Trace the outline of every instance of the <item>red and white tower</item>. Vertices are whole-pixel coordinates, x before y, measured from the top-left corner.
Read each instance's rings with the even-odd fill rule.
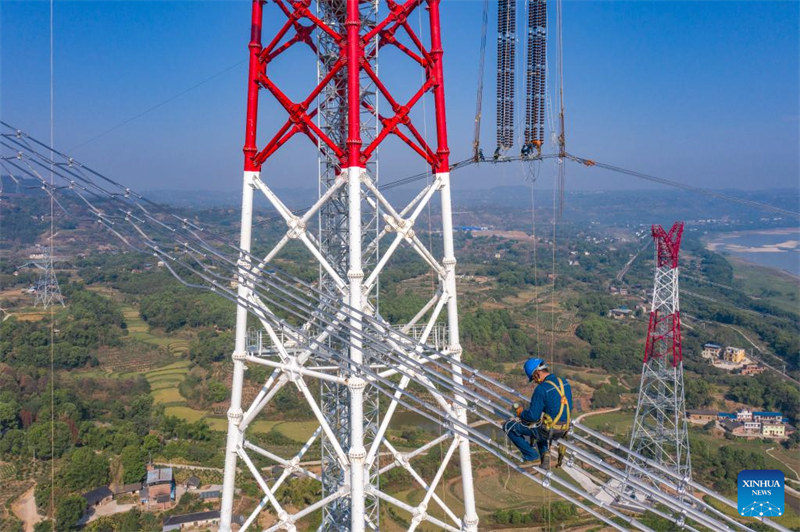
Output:
[[[321,509],[323,530],[379,529],[379,504],[390,504],[407,517],[411,530],[424,523],[446,530],[477,530],[469,443],[465,434],[450,427],[441,437],[413,451],[399,452],[386,437],[393,415],[402,408],[400,400],[411,379],[374,360],[358,335],[362,318],[350,308],[383,321],[377,299],[378,278],[399,246],[413,250],[438,278],[438,288],[408,324],[385,324],[417,337],[421,345],[443,337],[440,351],[457,362],[460,358],[449,165],[442,58],[439,0],[378,1],[350,0],[253,0],[245,136],[238,297],[259,307],[264,314],[281,313],[256,297],[252,281],[265,273],[290,243],[299,244],[320,269],[319,285],[327,300],[340,301],[341,309],[327,326],[317,319],[300,325],[303,331],[350,358],[350,367],[344,371],[324,363],[299,343],[292,333],[262,319],[258,330],[248,330],[248,316],[244,306],[238,306],[220,529],[230,531],[237,487],[246,474],[255,480],[263,495],[256,506],[236,505],[236,513],[244,516],[243,528],[258,524],[262,513],[269,510],[276,520],[269,530],[294,530],[298,522]],[[294,389],[313,412],[318,428],[288,456],[282,456],[261,442],[251,427],[281,389]],[[313,205],[302,214],[291,211],[271,186],[270,177],[282,170],[270,165],[274,155],[295,136],[309,139],[308,150],[319,158],[318,197],[308,199]],[[432,172],[408,204],[396,206],[381,192],[374,163],[378,148],[390,137],[401,140],[382,149],[408,148],[408,160],[421,159]],[[257,264],[249,257],[259,227],[254,225],[254,193],[262,194],[286,224],[285,232]],[[314,55],[305,72],[317,72],[317,80],[300,98],[290,97],[274,72],[304,72],[295,53],[289,63],[274,63],[295,48],[307,48]],[[409,99],[398,99],[378,75],[378,54],[392,48],[387,57],[402,60],[420,73],[403,78],[403,88],[418,82]],[[280,486],[296,476],[321,482],[321,497],[312,504],[293,501],[294,514],[274,496]],[[402,467],[425,492],[420,502],[400,501],[380,485],[378,474]],[[442,222],[430,234],[442,239],[440,249],[425,244],[415,231],[416,221],[438,195]],[[369,378],[359,369],[368,365],[384,378],[396,378],[398,391],[379,418],[376,394]],[[458,510],[452,508],[435,492],[457,460],[462,487]],[[242,401],[248,366],[265,365],[273,371],[248,406]],[[442,449],[441,461],[431,478],[424,478],[413,464],[433,448]],[[437,396],[435,400],[465,424],[468,416],[460,397]],[[417,123],[426,109],[434,110],[435,138],[430,141]],[[319,438],[321,445],[321,475],[303,466]],[[259,117],[259,101],[267,96],[277,103],[282,116]],[[348,320],[347,334],[334,329],[338,319]],[[266,466],[283,470],[271,480],[263,472]],[[461,383],[461,366],[452,365],[452,380]],[[278,29],[262,40],[264,21]],[[400,66],[382,64],[381,70]],[[419,356],[413,348],[407,356]]]
[[[631,438],[630,448],[645,457],[672,470],[687,479],[691,479],[691,464],[685,408],[678,281],[678,259],[683,227],[683,222],[676,222],[668,232],[660,226],[652,225],[652,235],[655,245],[655,267],[654,286],[639,396]],[[641,472],[629,467],[627,472],[628,476],[645,477]],[[626,495],[633,496],[629,485],[626,489]],[[639,464],[646,469],[647,464]]]

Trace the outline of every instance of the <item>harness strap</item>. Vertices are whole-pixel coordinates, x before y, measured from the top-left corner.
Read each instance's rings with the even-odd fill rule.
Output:
[[[544,381],[551,385],[559,393],[560,399],[560,408],[557,415],[553,418],[546,414],[543,415],[543,423],[548,430],[556,429],[557,430],[569,430],[571,422],[571,415],[569,407],[569,403],[566,397],[564,383],[561,378],[556,377],[558,384],[552,380]],[[555,422],[560,420],[566,408],[566,422],[557,424]]]

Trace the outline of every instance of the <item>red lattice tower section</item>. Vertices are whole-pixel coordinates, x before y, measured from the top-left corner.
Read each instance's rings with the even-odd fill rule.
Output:
[[[360,1],[346,0],[345,32],[336,31],[312,12],[310,0],[297,1],[273,0],[287,19],[266,45],[262,44],[263,1],[255,1],[253,5],[249,71],[245,152],[245,170],[256,171],[294,136],[300,134],[338,158],[342,168],[364,167],[388,135],[394,135],[430,164],[434,173],[449,171],[449,155],[445,118],[445,106],[439,7],[439,0],[412,0],[402,3],[387,0],[388,13],[371,28],[363,29],[360,18]],[[269,74],[268,67],[277,58],[295,46],[308,46],[316,55],[315,32],[322,32],[341,45],[339,60],[304,98],[293,101]],[[375,57],[380,49],[390,45],[421,66],[424,72],[424,80],[408,101],[399,101],[378,77],[370,60]],[[319,111],[315,103],[325,87],[346,71],[347,117],[347,137],[345,143],[337,142],[324,132],[314,121]],[[360,94],[362,74],[371,80],[390,109],[390,113],[378,114],[380,129],[375,138],[366,143],[362,141],[360,115],[362,108],[374,113],[370,103],[363,101]],[[288,118],[260,149],[257,143],[259,93],[263,88],[285,109]],[[431,147],[412,121],[411,112],[428,92],[433,93],[436,122],[436,148]],[[423,4],[427,5],[430,37],[430,44],[427,48],[407,20]],[[413,83],[412,79],[406,78],[406,83]],[[397,38],[402,32],[404,39]]]
[[[661,225],[653,225],[651,233],[655,243],[656,267],[654,289],[644,360],[645,364],[652,358],[671,356],[671,363],[674,368],[682,359],[681,333],[678,288],[678,270],[679,252],[683,228],[683,222],[676,222],[667,233]]]

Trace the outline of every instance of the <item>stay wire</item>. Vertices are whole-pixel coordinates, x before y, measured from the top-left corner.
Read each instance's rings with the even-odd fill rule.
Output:
[[[50,514],[52,532],[55,532],[55,401],[55,377],[54,366],[55,318],[54,307],[49,300],[50,280],[48,276],[45,281],[45,302],[50,308],[50,424],[51,454],[50,481]],[[50,55],[49,59],[50,135],[50,146],[55,146],[54,134],[55,130],[54,121],[54,0],[49,1],[49,37]],[[53,268],[54,230],[54,198],[50,194],[50,236],[48,266],[50,275],[55,275]],[[50,185],[54,185],[54,178],[53,164],[50,164]]]
[[[474,161],[480,160],[480,143],[482,112],[482,104],[484,83],[485,61],[487,38],[489,0],[483,0],[482,27],[479,54],[477,84],[476,105],[476,109],[474,121],[474,128],[472,152],[472,156]]]
[[[796,211],[792,211],[768,204],[752,200],[737,197],[724,193],[713,190],[671,180],[636,171],[586,158],[580,157],[567,153],[566,158],[589,167],[595,167],[627,175],[648,181],[671,187],[685,190],[699,194],[723,200],[731,203],[735,203],[762,210],[773,212],[778,214],[795,218],[800,218],[800,212]]]
[[[207,83],[216,79],[247,62],[248,59],[237,61],[237,62],[188,87],[145,109],[133,115],[128,118],[80,143],[68,148],[69,151],[73,151],[89,144],[117,130],[154,111],[159,109]]]

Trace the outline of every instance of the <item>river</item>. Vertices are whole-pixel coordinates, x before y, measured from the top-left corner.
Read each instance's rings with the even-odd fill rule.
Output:
[[[784,228],[759,231],[748,231],[716,234],[710,237],[707,246],[710,250],[735,256],[752,263],[785,271],[800,278],[800,228]]]

